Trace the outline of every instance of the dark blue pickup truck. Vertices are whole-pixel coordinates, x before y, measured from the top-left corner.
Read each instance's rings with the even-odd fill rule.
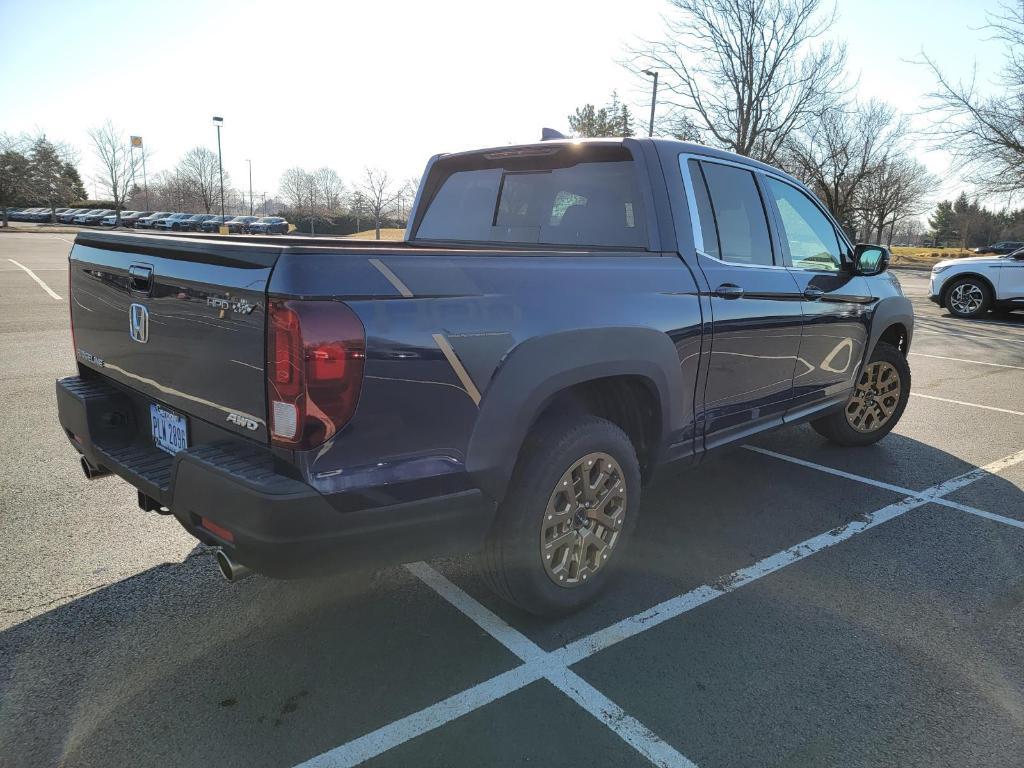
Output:
[[[218,548],[218,563],[230,580],[255,572],[286,578],[474,551],[495,591],[527,610],[548,615],[569,611],[595,598],[620,559],[637,521],[642,487],[660,464],[692,465],[709,451],[785,424],[808,420],[826,438],[849,447],[871,444],[891,431],[907,404],[913,314],[880,246],[855,245],[803,185],[777,169],[707,147],[667,140],[549,141],[436,156],[428,164],[404,243],[301,238],[202,237],[80,233],[70,254],[71,309],[78,375],[56,382],[60,420],[90,479],[114,472],[136,488],[142,509],[172,514],[196,538]]]

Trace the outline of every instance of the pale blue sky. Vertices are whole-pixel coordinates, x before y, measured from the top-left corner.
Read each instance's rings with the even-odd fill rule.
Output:
[[[266,2],[79,2],[0,0],[0,70],[3,74],[0,132],[45,130],[51,137],[78,146],[86,176],[93,170],[86,129],[109,118],[129,133],[142,134],[151,153],[150,174],[173,165],[184,151],[198,144],[216,147],[211,115],[224,115],[224,165],[239,185],[247,178],[245,158],[253,158],[255,191],[272,193],[282,171],[292,165],[333,167],[350,180],[366,165],[384,166],[399,178],[418,175],[431,153],[537,139],[542,125],[566,128],[566,115],[583,102],[604,103],[613,87],[636,106],[638,121],[646,120],[647,83],[635,79],[615,63],[634,36],[655,36],[666,0],[635,0],[615,3],[520,0],[513,2]],[[976,61],[983,79],[994,76],[1001,60],[997,46],[984,42],[984,10],[998,8],[998,1],[912,0],[841,0],[833,36],[847,40],[851,75],[859,79],[858,96],[881,98],[910,113],[919,109],[932,80],[923,68],[907,62],[924,48],[955,76],[967,76]],[[950,194],[964,185],[948,173],[946,156],[920,151],[920,158],[943,179],[942,192]]]

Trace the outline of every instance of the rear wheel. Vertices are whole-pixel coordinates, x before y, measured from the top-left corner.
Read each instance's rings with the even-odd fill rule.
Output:
[[[946,293],[945,304],[949,312],[955,316],[966,318],[979,318],[988,312],[992,304],[992,292],[988,285],[982,280],[972,277],[968,277],[957,281],[950,286]]]
[[[619,427],[603,419],[586,415],[580,419],[551,421],[535,429],[526,443],[481,558],[482,572],[496,594],[534,615],[551,616],[573,612],[595,599],[607,584],[637,523],[641,488],[640,469],[632,443]]]
[[[823,418],[811,422],[811,426],[820,434],[835,443],[846,446],[866,446],[876,442],[889,433],[900,419],[909,398],[911,375],[908,363],[898,348],[884,342],[878,342],[870,360],[864,368],[854,390],[843,409]]]

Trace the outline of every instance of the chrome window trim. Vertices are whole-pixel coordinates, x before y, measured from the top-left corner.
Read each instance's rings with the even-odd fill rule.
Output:
[[[793,187],[804,194],[823,214],[832,225],[840,244],[846,246],[848,253],[853,254],[854,246],[843,229],[828,210],[820,202],[813,193],[802,184],[779,173],[757,167],[746,163],[690,152],[685,152],[678,155],[678,162],[686,194],[691,224],[696,250],[706,257],[718,262],[742,267],[765,266],[769,265],[747,265],[735,262],[727,262],[704,253],[703,235],[700,229],[695,196],[687,163],[691,159],[700,162],[718,163],[723,165],[732,166],[746,170],[754,174],[772,178]],[[774,268],[791,268],[787,265],[770,265]],[[833,274],[832,270],[820,270],[824,274]],[[773,224],[768,221],[770,230],[774,229]]]
[[[687,163],[691,159],[700,162],[711,162],[739,168],[754,174],[759,173],[758,169],[746,164],[692,153],[680,153],[678,161],[686,193],[692,231],[697,255],[708,259],[718,264],[748,269],[762,269],[785,270],[789,268],[785,265],[774,264],[745,264],[741,262],[727,261],[708,254],[704,249],[703,233],[701,229],[697,210],[695,194]],[[765,222],[769,229],[769,238],[772,233],[772,226],[765,211]]]

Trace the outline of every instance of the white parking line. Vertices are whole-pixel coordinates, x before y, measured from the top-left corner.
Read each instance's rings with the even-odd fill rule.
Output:
[[[598,652],[742,587],[881,524],[927,504],[928,500],[910,497],[889,505],[863,518],[818,535],[721,578],[713,586],[705,585],[657,605],[640,614],[625,619],[603,630],[569,644],[556,653],[568,664],[576,663]]]
[[[8,261],[15,265],[25,272],[49,294],[54,299],[59,301],[63,299],[57,294],[44,282],[30,269],[17,261],[13,259],[8,258]]]
[[[695,768],[695,765],[571,670],[556,656],[545,651],[427,564],[421,562],[405,566],[437,593],[526,663],[539,666],[543,671],[543,676],[589,713],[612,730],[657,766]]]
[[[295,768],[350,768],[357,765],[495,701],[541,678],[540,668],[533,665],[522,665],[443,700],[433,705],[312,758]]]
[[[754,445],[742,445],[744,449],[801,466],[847,479],[885,489],[906,496],[921,496],[921,492],[877,480],[806,460],[780,453]]]
[[[568,668],[562,667],[547,673],[546,678],[572,700],[614,732],[656,766],[687,768],[697,768],[696,764],[686,758],[594,687]]]
[[[1024,371],[1024,366],[1005,364],[951,357],[915,352],[910,352],[910,356],[915,356],[942,360],[982,365],[1003,368],[1020,370]]]
[[[745,449],[811,469],[909,496],[963,512],[1024,529],[1024,522],[986,511],[947,499],[940,495],[930,494],[926,491],[917,491],[905,488],[864,476],[851,473],[826,465],[819,464],[752,445],[743,445]]]
[[[521,666],[496,676],[433,705],[306,761],[296,768],[319,768],[352,766],[449,723],[543,677],[560,689],[657,765],[696,766],[567,667],[594,654],[802,560],[926,504],[938,502],[943,496],[1024,461],[1024,449],[983,466],[976,468],[882,508],[862,518],[813,537],[726,576],[671,599],[549,653],[545,651],[424,562],[405,566],[435,591],[526,663]],[[973,509],[974,514],[1015,525],[1019,522]],[[842,471],[807,462],[811,466],[836,474]],[[870,480],[847,472],[841,474],[854,480]],[[786,460],[794,458],[768,452]]]
[[[943,402],[1009,414],[1013,415],[1024,416],[1024,412],[1008,409],[992,406],[974,403],[931,395],[911,391],[910,396],[928,399]]]
[[[946,340],[950,340],[972,342],[976,340],[993,341],[1015,344],[1024,344],[1024,337],[1018,338],[1011,338],[971,333],[956,333],[948,331],[941,331],[929,330],[921,328],[915,328],[915,337],[919,334],[931,334],[941,336]]]

